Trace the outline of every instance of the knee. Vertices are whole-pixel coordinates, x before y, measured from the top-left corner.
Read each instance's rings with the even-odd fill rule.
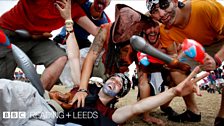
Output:
[[[171,72],[171,76],[172,80],[173,81],[175,85],[177,85],[182,82],[186,77],[187,79],[187,76],[186,75],[181,73],[177,71],[173,72]],[[178,77],[178,78],[177,79],[177,77]]]
[[[62,56],[58,58],[57,58],[54,63],[60,64],[64,64],[63,65],[67,62],[68,59],[67,56]]]

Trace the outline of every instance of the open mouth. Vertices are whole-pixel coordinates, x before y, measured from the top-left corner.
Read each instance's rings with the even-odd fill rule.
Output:
[[[112,90],[115,88],[111,85],[108,85],[109,89]]]
[[[149,39],[151,40],[155,40],[157,35],[155,32],[149,34]]]
[[[157,38],[157,35],[159,35],[155,32],[153,32],[147,35],[148,37],[147,36],[148,41],[152,44],[156,42]]]

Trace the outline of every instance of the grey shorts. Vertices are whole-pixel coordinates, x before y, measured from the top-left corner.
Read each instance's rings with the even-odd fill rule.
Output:
[[[16,45],[21,49],[24,51],[34,64],[39,65],[43,65],[46,67],[47,67],[57,59],[62,56],[66,56],[66,51],[61,48],[53,41],[49,39],[41,40],[25,39],[17,35],[15,32],[3,29],[3,30],[10,40],[10,42]],[[3,46],[0,46],[0,78],[4,78],[11,79],[13,78],[14,71],[16,67],[17,66],[12,53],[11,49],[9,49]]]
[[[220,40],[222,41],[219,41],[209,46],[204,46],[205,52],[209,54],[210,56],[214,57],[214,56],[221,48],[224,44],[224,40]],[[199,65],[199,63],[192,59],[186,56],[183,56],[179,58],[182,59],[183,58],[187,60],[183,61],[185,63],[189,64],[191,66],[192,70],[198,65]]]

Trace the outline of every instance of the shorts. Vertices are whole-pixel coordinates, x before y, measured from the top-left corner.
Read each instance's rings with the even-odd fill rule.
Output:
[[[39,65],[43,65],[46,67],[47,67],[57,59],[60,57],[65,56],[66,56],[66,51],[61,48],[53,41],[49,39],[39,40],[34,40],[29,38],[23,38],[15,33],[15,32],[3,29],[2,29],[8,37],[11,43],[12,43],[17,46],[26,53],[26,55],[30,58],[33,63],[34,64]],[[11,79],[13,78],[14,71],[17,65],[13,56],[11,49],[9,49],[3,46],[0,46],[0,78],[4,78]]]

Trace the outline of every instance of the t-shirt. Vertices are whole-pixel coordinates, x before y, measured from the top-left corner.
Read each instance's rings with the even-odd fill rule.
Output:
[[[90,93],[89,94],[95,95],[97,96],[95,101],[93,102],[92,97],[90,101],[94,103],[91,103],[88,101],[86,101],[86,105],[84,106],[89,107],[90,107],[95,109],[99,111],[102,115],[107,117],[112,120],[112,116],[114,112],[117,109],[111,108],[108,106],[104,105],[101,101],[98,96],[99,89],[95,89],[97,88],[95,84],[89,84],[89,85],[88,89]],[[76,93],[78,88],[73,88],[71,91],[71,93]]]
[[[73,25],[76,38],[80,49],[82,48],[89,47],[91,43],[90,42],[88,39],[88,37],[90,34],[89,32],[84,29],[76,23],[73,24],[75,25]],[[86,3],[82,5],[82,7],[86,14],[89,19],[97,26],[101,26],[101,24],[104,24],[110,22],[110,21],[107,16],[105,12],[103,12],[100,19],[96,19],[96,20],[92,18],[90,11],[90,8],[92,4],[92,2],[88,1]],[[64,39],[66,35],[66,32],[65,27],[63,27],[59,35],[60,35],[62,39]]]
[[[59,28],[63,26],[65,21],[61,16],[58,10],[55,6],[54,4],[57,0],[19,0],[17,4],[10,10],[2,15],[0,19],[0,27],[10,30],[15,30],[22,29],[26,30],[31,34],[41,34],[45,32],[50,32]],[[80,6],[76,3],[72,3],[71,8],[72,6],[72,11],[71,9],[73,19],[78,20],[80,17],[85,16],[85,13]]]
[[[97,87],[96,84],[89,84],[88,87],[88,95],[85,100],[85,107],[77,108],[75,105],[77,104],[74,104],[73,108],[69,110],[66,110],[63,114],[62,112],[60,116],[64,118],[58,118],[57,121],[58,124],[65,124],[69,122],[75,123],[76,124],[80,124],[84,126],[117,126],[117,124],[116,123],[112,121],[112,116],[114,112],[116,109],[110,107],[103,104],[99,98],[98,93],[100,89],[100,87]],[[71,93],[76,93],[78,89],[77,87],[76,87],[71,90]],[[67,116],[70,115],[72,116]]]
[[[175,27],[173,27],[169,29],[165,29],[164,25],[161,26],[160,30],[162,46],[166,47],[170,46],[173,42],[182,43],[185,38],[191,39],[195,40],[203,45],[209,46],[210,45],[218,40],[218,38],[224,37],[222,34],[222,37],[220,35],[224,26],[224,8],[221,4],[216,1],[212,0],[194,0],[192,1],[191,2],[191,13],[189,22],[186,27],[182,29]]]

